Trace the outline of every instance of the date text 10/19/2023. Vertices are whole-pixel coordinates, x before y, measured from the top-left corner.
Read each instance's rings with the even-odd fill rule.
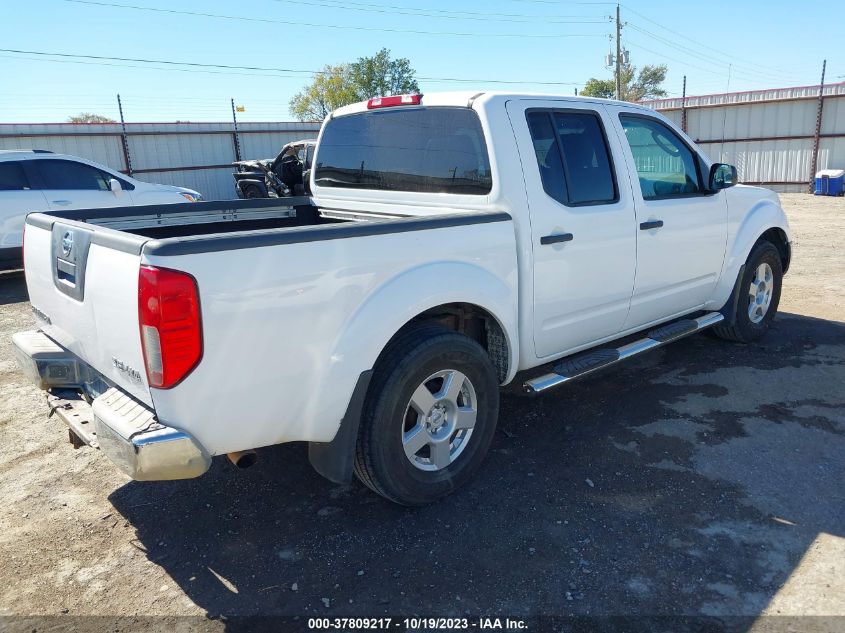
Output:
[[[468,618],[446,618],[424,617],[396,618],[381,617],[373,618],[308,618],[308,628],[312,630],[386,630],[395,628],[403,630],[503,630],[519,631],[528,629],[527,623],[522,619],[490,617]]]

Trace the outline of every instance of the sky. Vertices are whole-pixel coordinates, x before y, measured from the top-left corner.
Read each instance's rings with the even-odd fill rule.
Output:
[[[246,110],[238,115],[240,121],[291,121],[288,102],[323,65],[349,62],[387,47],[393,56],[409,58],[423,93],[455,89],[573,94],[591,77],[610,78],[604,59],[611,50],[616,3],[554,0],[231,0],[0,0],[0,122],[59,122],[85,110],[118,119],[116,95],[121,94],[126,121],[231,121],[231,98]],[[828,59],[826,83],[845,80],[845,50],[833,24],[842,20],[835,6],[821,1],[747,0],[688,2],[677,0],[627,0],[621,5],[622,41],[634,65],[667,64],[669,71],[664,87],[671,96],[680,96],[685,74],[688,95],[818,84],[823,59]]]

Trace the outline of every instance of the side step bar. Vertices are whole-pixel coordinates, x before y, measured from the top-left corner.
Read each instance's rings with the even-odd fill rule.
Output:
[[[648,332],[645,337],[618,348],[602,348],[564,359],[553,367],[553,372],[524,382],[524,390],[530,394],[539,394],[579,378],[600,369],[664,345],[717,324],[724,320],[724,315],[718,312],[711,312],[695,319],[683,319],[660,326]]]

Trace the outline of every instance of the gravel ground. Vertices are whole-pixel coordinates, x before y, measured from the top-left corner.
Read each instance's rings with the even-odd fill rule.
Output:
[[[22,276],[18,272],[0,277],[0,529],[0,615],[160,615],[168,618],[143,622],[162,630],[178,625],[180,615],[515,615],[803,615],[845,615],[845,260],[841,248],[845,227],[845,201],[794,194],[782,197],[795,233],[794,259],[784,287],[780,316],[763,342],[743,347],[700,334],[539,400],[504,394],[499,430],[483,470],[466,489],[430,507],[409,510],[388,503],[356,483],[338,488],[311,471],[302,444],[262,449],[257,467],[241,472],[219,458],[203,478],[181,482],[141,483],[129,481],[95,450],[71,448],[63,424],[47,417],[42,393],[24,382],[12,359],[9,335],[33,324]],[[207,625],[227,627],[225,617]]]

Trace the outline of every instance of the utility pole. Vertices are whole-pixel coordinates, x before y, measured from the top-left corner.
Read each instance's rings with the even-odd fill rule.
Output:
[[[127,134],[122,106],[121,98],[119,94],[117,94],[117,101],[119,110],[120,120],[122,131],[121,138],[125,164],[126,166],[126,171],[127,175],[131,176],[133,172]]]
[[[815,130],[811,160],[812,160],[811,171],[809,175],[810,187],[810,193],[814,192],[815,188],[815,176],[818,165],[818,159],[820,136],[822,124],[822,119],[824,96],[823,98],[826,64],[826,60],[824,60],[822,69],[821,78],[818,95],[817,113]]]
[[[687,130],[687,122],[686,99],[686,87],[687,79],[685,74],[683,78],[682,104],[681,113],[681,121],[682,129],[686,134]]]
[[[617,4],[616,11],[616,44],[615,67],[616,100],[621,100],[621,65],[622,61],[621,38],[620,4]]]

